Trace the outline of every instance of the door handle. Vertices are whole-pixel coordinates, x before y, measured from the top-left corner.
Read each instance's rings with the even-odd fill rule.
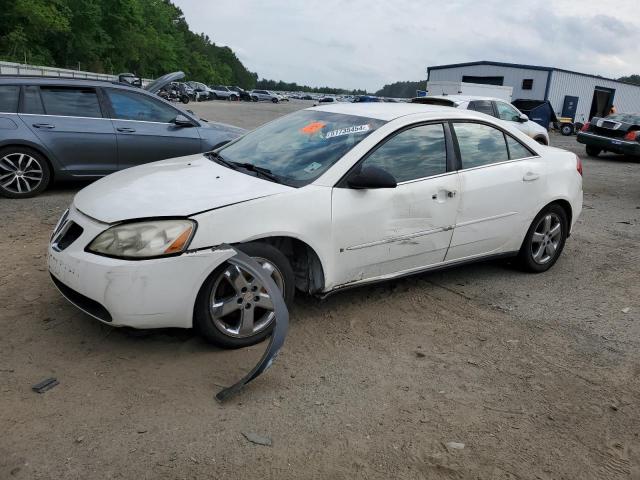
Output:
[[[33,124],[33,127],[41,129],[54,129],[55,127],[54,125],[43,123],[37,123]]]
[[[532,172],[528,172],[524,174],[523,181],[527,182],[532,181],[538,180],[540,176],[539,175],[539,174]]]
[[[118,127],[117,130],[118,132],[129,133],[134,133],[136,130],[134,128],[126,127]]]

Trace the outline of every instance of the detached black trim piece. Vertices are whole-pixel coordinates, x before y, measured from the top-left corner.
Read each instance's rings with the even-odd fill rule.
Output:
[[[51,377],[44,380],[32,386],[32,390],[36,392],[37,393],[43,393],[59,384],[59,383],[56,378]]]
[[[52,274],[50,274],[54,284],[65,298],[82,310],[91,315],[105,322],[111,322],[112,318],[107,309],[98,302],[91,299],[70,288],[59,280]]]
[[[261,281],[273,302],[274,308],[274,328],[266,350],[257,365],[244,377],[233,385],[218,392],[215,397],[221,403],[238,393],[244,386],[256,378],[271,366],[284,342],[287,333],[289,322],[289,314],[283,296],[274,281],[258,263],[246,254],[229,245],[223,244],[218,248],[224,250],[233,250],[236,254],[226,261],[238,266],[249,272],[254,277]]]

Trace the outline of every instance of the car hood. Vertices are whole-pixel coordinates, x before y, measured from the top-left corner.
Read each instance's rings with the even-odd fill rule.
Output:
[[[177,71],[163,75],[145,87],[145,91],[146,90],[152,93],[156,93],[171,82],[179,80],[184,78],[185,74],[181,71]]]
[[[155,162],[127,169],[110,175],[99,180],[78,192],[74,199],[74,206],[83,213],[101,222],[112,223],[132,219],[158,217],[181,217],[246,201],[290,191],[292,187],[272,182],[230,169],[212,161],[201,154]]]

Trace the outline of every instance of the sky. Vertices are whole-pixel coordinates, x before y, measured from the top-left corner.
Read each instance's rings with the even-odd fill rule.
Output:
[[[615,78],[640,71],[640,2],[635,0],[459,0],[220,0],[172,0],[181,8],[192,31],[207,34],[216,44],[229,46],[248,69],[258,73],[259,77],[315,86],[325,86],[376,91],[385,84],[397,81],[425,79],[427,66],[473,61],[488,60],[556,67]]]

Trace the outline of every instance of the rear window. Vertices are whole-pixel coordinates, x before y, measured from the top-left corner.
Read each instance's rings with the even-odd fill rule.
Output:
[[[411,103],[434,105],[443,106],[456,107],[456,103],[452,100],[439,98],[421,97],[416,97],[411,100]]]
[[[636,124],[640,123],[640,114],[624,114],[615,114],[607,116],[606,119],[609,120],[626,123],[631,123]]]
[[[18,104],[19,92],[19,86],[11,85],[0,85],[0,112],[12,113],[16,113]]]
[[[101,111],[96,91],[91,88],[83,88],[51,87],[44,86],[40,88],[42,100],[46,114],[51,115],[86,117],[98,118],[102,117]]]

